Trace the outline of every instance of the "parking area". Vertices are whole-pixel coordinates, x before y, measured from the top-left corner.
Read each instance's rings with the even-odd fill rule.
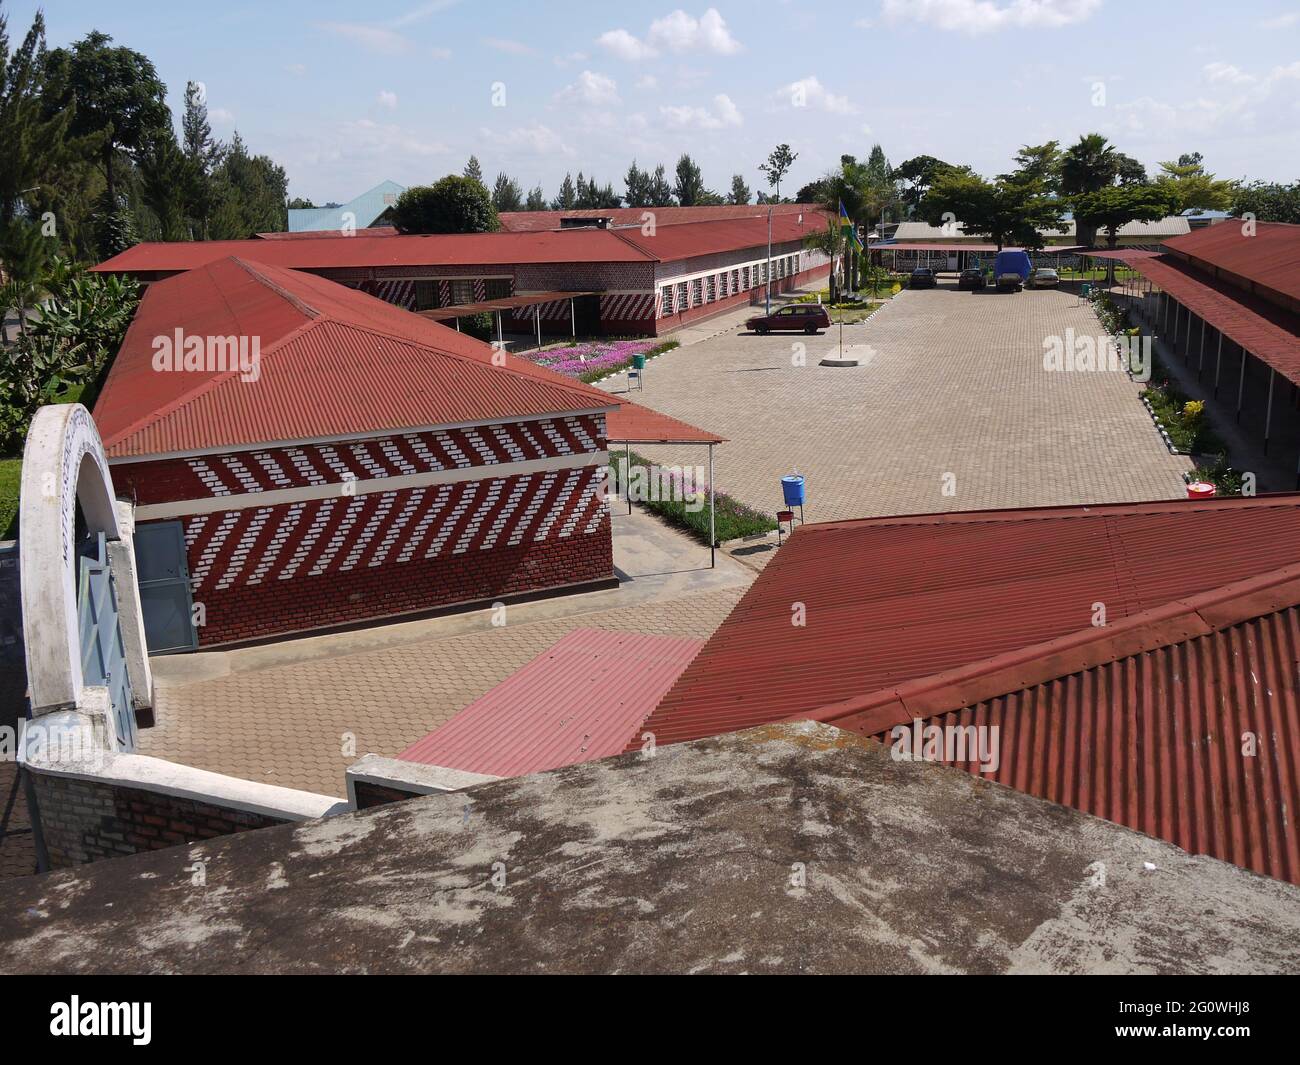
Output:
[[[649,363],[640,402],[729,438],[717,451],[716,481],[719,489],[770,513],[780,506],[780,477],[795,470],[807,478],[809,522],[919,512],[1175,498],[1183,494],[1182,472],[1192,467],[1186,458],[1169,454],[1137,397],[1138,387],[1120,372],[1044,370],[1045,340],[1100,335],[1100,327],[1089,306],[1067,291],[961,292],[946,278],[936,290],[903,290],[866,323],[843,327],[843,342],[863,364],[852,368],[819,366],[838,346],[839,328],[810,337],[795,333],[756,336],[738,328],[666,354]],[[641,447],[637,451],[665,464],[697,464],[700,457],[685,449]],[[626,386],[621,376],[602,385],[617,393]]]

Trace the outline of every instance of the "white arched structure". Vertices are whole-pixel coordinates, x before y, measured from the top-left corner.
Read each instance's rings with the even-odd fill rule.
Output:
[[[136,696],[137,707],[151,705],[151,680],[144,644],[128,507],[120,515],[101,439],[89,411],[78,403],[44,406],[37,411],[28,433],[23,456],[20,502],[19,549],[23,627],[30,700],[34,715],[78,706],[84,685],[77,596],[78,565],[75,520],[79,505],[89,534],[103,533],[113,551],[112,565],[119,601],[120,620],[132,684],[142,685]]]

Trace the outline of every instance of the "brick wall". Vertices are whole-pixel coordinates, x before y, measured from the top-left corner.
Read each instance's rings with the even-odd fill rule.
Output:
[[[42,774],[30,774],[45,847],[52,870],[113,857],[164,848],[288,822],[282,819],[185,798],[103,782]]]

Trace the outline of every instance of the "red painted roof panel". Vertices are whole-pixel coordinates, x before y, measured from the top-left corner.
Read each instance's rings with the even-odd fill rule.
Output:
[[[229,258],[156,283],[147,290],[95,406],[94,415],[110,458],[165,454],[594,410],[607,410],[620,431],[646,423],[677,443],[721,439],[514,356],[494,360],[491,346],[365,294],[307,273],[252,264]],[[173,337],[178,328],[185,337],[255,336],[261,345],[256,381],[226,370],[161,372],[153,367],[156,339]]]
[[[530,212],[505,212],[499,215],[503,229],[513,232],[552,230],[560,229],[562,219],[575,218],[610,218],[614,226],[642,226],[645,212],[653,214],[656,225],[673,225],[743,218],[766,218],[769,205],[747,204],[686,207],[675,206],[561,210]],[[778,204],[774,206],[774,216],[821,210],[820,206],[807,204]]]
[[[619,754],[636,737],[640,724],[703,644],[702,640],[579,628],[460,712],[455,717],[398,755],[403,760],[498,776],[523,775]]]
[[[977,512],[874,519],[801,527],[771,562],[646,723],[662,743],[698,738],[801,715],[808,716],[826,706],[1090,628],[1096,604],[1103,603],[1110,622],[1300,560],[1300,497],[1285,495],[1240,499]]]
[[[1223,222],[1204,227],[1164,242],[1166,248],[1180,258],[1185,256],[1210,272],[1217,270],[1243,278],[1258,286],[1281,294],[1294,302],[1300,302],[1300,224],[1257,222],[1252,231],[1245,230],[1242,219],[1228,219]]]

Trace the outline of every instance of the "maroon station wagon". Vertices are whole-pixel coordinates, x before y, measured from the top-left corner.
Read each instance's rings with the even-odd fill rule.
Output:
[[[794,330],[811,334],[820,329],[828,329],[831,323],[825,308],[818,304],[796,304],[784,307],[770,315],[760,316],[747,320],[746,327],[759,334],[765,334],[771,331]]]

